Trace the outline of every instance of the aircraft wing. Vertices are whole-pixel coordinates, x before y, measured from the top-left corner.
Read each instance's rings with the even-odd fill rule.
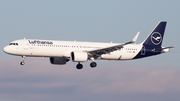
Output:
[[[132,40],[123,44],[116,45],[114,46],[103,48],[95,50],[87,51],[87,52],[89,56],[89,58],[90,58],[94,57],[92,58],[97,59],[99,57],[101,57],[101,55],[106,54],[107,54],[114,51],[119,50],[122,48],[124,48],[122,47],[128,44],[134,43],[137,39],[140,32],[138,32]]]

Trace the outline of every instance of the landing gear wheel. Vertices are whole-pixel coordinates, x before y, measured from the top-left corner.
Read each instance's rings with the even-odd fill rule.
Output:
[[[96,67],[97,65],[97,63],[95,62],[91,62],[90,65],[92,68]]]
[[[77,70],[78,69],[82,69],[83,67],[83,65],[79,63],[76,65]]]
[[[24,65],[26,63],[24,62],[20,62],[21,65]]]

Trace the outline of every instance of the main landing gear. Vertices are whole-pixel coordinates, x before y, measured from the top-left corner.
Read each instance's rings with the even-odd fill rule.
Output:
[[[97,66],[97,64],[98,63],[94,62],[94,58],[90,58],[92,61],[90,64],[91,67],[93,68]]]
[[[90,64],[90,68],[91,67],[93,68],[97,66],[97,63],[95,62],[91,62]],[[83,67],[83,66],[79,61],[78,64],[76,66],[77,69],[82,69]]]
[[[97,63],[95,62],[91,62],[90,65],[92,68],[96,67],[97,65]]]
[[[82,63],[81,65],[80,62],[78,62],[78,64],[76,66],[77,69],[82,69],[83,67]]]
[[[26,63],[24,62],[25,56],[22,56],[22,62],[20,62],[20,65],[24,65]]]

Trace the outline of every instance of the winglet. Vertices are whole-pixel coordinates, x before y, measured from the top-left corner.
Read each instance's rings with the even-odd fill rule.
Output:
[[[139,31],[131,41],[124,44],[121,45],[123,45],[130,44],[136,42],[137,39],[140,32]]]
[[[136,42],[136,41],[138,37],[140,32],[138,32],[135,36],[131,42]]]

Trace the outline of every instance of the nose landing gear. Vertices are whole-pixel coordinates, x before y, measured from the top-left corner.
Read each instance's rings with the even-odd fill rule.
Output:
[[[24,62],[20,62],[21,65],[24,65],[26,63]]]
[[[20,62],[20,65],[24,65],[25,64],[24,59],[25,61],[25,56],[22,56],[22,62]]]

